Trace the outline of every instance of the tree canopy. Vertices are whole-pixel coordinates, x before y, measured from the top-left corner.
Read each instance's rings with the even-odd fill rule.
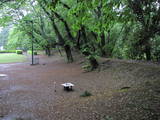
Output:
[[[98,64],[97,59],[96,61],[97,56],[108,57],[112,57],[124,59],[139,59],[154,60],[158,61],[160,58],[160,15],[160,0],[89,0],[91,1],[85,0],[1,0],[0,5],[1,5],[0,26],[15,25],[9,35],[8,47],[12,44],[15,48],[18,47],[25,48],[29,49],[29,41],[33,40],[37,47],[46,50],[47,54],[50,55],[50,50],[55,47],[58,46],[62,47],[66,53],[67,58],[69,63],[73,61],[72,52],[76,50],[80,51],[88,60],[91,66],[91,70],[97,68]]]

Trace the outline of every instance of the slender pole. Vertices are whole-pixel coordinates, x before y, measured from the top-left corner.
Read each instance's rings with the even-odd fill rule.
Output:
[[[31,21],[32,25],[32,65],[34,65],[34,54],[33,41],[33,21]]]

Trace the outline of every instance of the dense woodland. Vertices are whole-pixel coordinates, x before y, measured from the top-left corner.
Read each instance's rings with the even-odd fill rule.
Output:
[[[88,60],[91,66],[91,70],[98,67],[97,57],[107,57],[123,59],[129,59],[155,61],[160,61],[160,0],[0,0],[0,26],[3,26],[3,31],[7,31],[8,41],[4,48],[9,49],[13,49],[20,48],[24,50],[27,50],[31,48],[31,41],[33,40],[36,49],[45,50],[47,55],[50,56],[52,49],[60,49],[65,51],[68,62],[73,62],[74,58],[72,54],[73,51],[77,51],[84,55]],[[10,30],[8,31],[8,27],[9,26]]]

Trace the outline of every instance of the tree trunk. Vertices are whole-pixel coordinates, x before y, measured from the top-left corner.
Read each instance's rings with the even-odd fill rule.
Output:
[[[67,58],[68,62],[73,62],[73,59],[70,46],[69,45],[65,45],[65,40],[61,34],[55,22],[55,16],[59,19],[65,23],[65,25],[66,30],[68,34],[66,35],[70,36],[68,37],[72,39],[72,36],[69,28],[67,22],[66,24],[65,22],[63,18],[62,19],[60,15],[59,17],[59,14],[52,10],[52,11],[51,15],[47,10],[41,3],[40,1],[40,5],[44,11],[48,16],[50,19],[52,23],[52,26],[59,41],[59,45],[63,46],[66,53]],[[45,3],[46,5],[46,1],[44,1]]]
[[[48,49],[48,56],[51,56],[51,51],[50,47],[46,48]]]
[[[97,68],[99,64],[98,63],[96,59],[95,58],[91,58],[90,60],[89,58],[89,61],[91,65],[91,70],[93,70]]]
[[[51,56],[51,51],[50,47],[47,46],[45,49],[45,51],[46,55]]]
[[[97,68],[99,64],[98,64],[97,60],[93,57],[90,58],[88,59],[91,66],[91,70],[93,70]],[[81,26],[81,30],[84,41],[84,44],[88,42],[87,35],[86,34],[85,27],[83,26]],[[93,55],[89,52],[91,51],[86,51],[81,53],[83,54],[87,57],[91,55],[91,56]],[[89,46],[88,45],[88,47],[89,47]]]
[[[144,33],[143,42],[142,42],[144,46],[144,52],[146,56],[146,60],[149,61],[151,60],[151,47],[150,40],[153,36],[152,31],[148,31],[148,28],[146,28]]]
[[[80,42],[81,34],[81,30],[79,30],[78,33],[76,44],[77,49],[80,50]]]
[[[66,51],[67,60],[69,63],[73,62],[73,59],[70,46],[69,45],[65,45],[65,42],[57,27],[55,23],[53,22],[55,21],[52,21],[53,27],[57,36],[59,40],[60,45],[64,47],[65,53]]]
[[[146,45],[145,48],[146,60],[149,61],[151,60],[151,49],[150,45]]]
[[[58,52],[60,53],[61,57],[63,56],[61,51],[58,46]]]
[[[107,55],[106,54],[106,51],[104,50],[105,42],[105,36],[103,31],[100,37],[101,37],[100,48],[102,57],[103,56]]]
[[[47,56],[48,52],[47,49],[45,49],[45,53]]]
[[[85,45],[88,41],[85,28],[82,24],[81,26],[81,31],[83,38],[83,42]]]
[[[110,41],[110,29],[108,32],[107,43],[108,45]]]
[[[65,45],[64,47],[64,51],[65,50],[68,62],[69,63],[73,62],[73,59],[71,49],[69,45]]]

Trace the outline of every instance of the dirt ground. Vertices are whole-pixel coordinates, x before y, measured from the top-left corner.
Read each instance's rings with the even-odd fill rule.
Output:
[[[96,70],[92,72],[87,72],[87,73],[82,70],[83,59],[79,59],[75,62],[71,64],[66,64],[63,58],[55,54],[53,57],[40,56],[40,64],[38,65],[32,66],[26,63],[0,64],[0,74],[6,74],[6,77],[0,77],[0,120],[160,120],[160,65],[153,64],[141,62],[106,59],[100,60],[100,67]],[[74,91],[70,92],[65,92],[61,84],[66,82],[70,82],[75,84]],[[80,95],[86,90],[93,94],[89,97],[80,97]],[[55,81],[56,83],[55,88],[54,85]]]

